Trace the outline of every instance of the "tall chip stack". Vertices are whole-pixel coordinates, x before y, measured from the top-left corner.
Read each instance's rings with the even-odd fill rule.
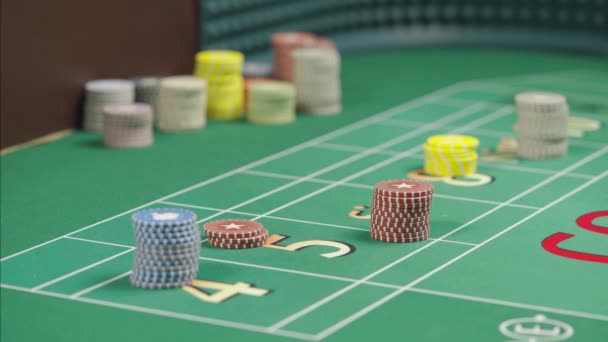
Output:
[[[136,246],[133,270],[130,276],[130,281],[133,286],[149,289],[160,289],[177,288],[191,283],[196,277],[198,273],[201,244],[201,238],[197,223],[197,217],[195,213],[182,209],[162,208],[139,211],[132,216],[132,228],[135,236]]]
[[[158,100],[158,109],[157,126],[159,130],[172,132],[194,130],[203,128],[206,124],[207,92],[207,84],[204,80],[191,76],[174,76],[165,78],[160,81]]]
[[[293,77],[296,90],[297,106],[299,110],[312,114],[323,115],[328,115],[340,113],[342,109],[341,102],[340,67],[340,55],[336,49],[325,47],[316,47],[314,48],[302,48],[294,50],[292,54],[293,62]]]
[[[379,241],[397,243],[406,243],[422,241],[428,239],[430,235],[430,214],[434,190],[433,185],[427,182],[412,180],[400,180],[379,181],[374,187],[370,221],[370,234],[372,238]]]
[[[153,114],[151,106],[147,104],[137,103],[130,103],[128,104],[112,104],[104,107],[103,130],[104,142],[105,146],[115,148],[132,148],[145,147],[153,144]]]
[[[195,57],[195,65],[194,76],[207,80],[208,88],[208,115],[209,119],[218,120],[237,120],[243,117],[243,90],[244,86],[242,72],[244,60],[243,54],[237,51],[223,50],[209,50],[198,52]]]
[[[121,104],[132,103],[135,98],[134,83],[128,80],[116,79],[103,79],[90,81],[85,84],[85,96],[84,111],[83,126],[85,130],[90,131],[101,132],[103,128],[103,110],[106,105],[111,104]]]
[[[275,125],[282,124],[286,124],[294,122],[296,118],[295,105],[295,90],[293,85],[287,82],[277,81],[268,81],[255,83],[248,85],[248,106],[247,119],[250,123]]]
[[[464,135],[447,134],[445,135],[435,135],[428,138],[423,146],[425,155],[424,170],[427,175],[449,177],[466,176],[476,173],[477,167],[478,155],[476,149],[479,145],[479,140],[475,137]]]
[[[516,125],[516,129],[519,135],[517,153],[519,157],[535,160],[565,157],[568,152],[568,125],[569,109],[566,98],[562,95],[554,93],[544,92],[524,92],[516,95],[515,100],[518,113],[518,121]]]

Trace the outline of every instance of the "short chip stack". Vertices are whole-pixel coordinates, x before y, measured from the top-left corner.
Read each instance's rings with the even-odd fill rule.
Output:
[[[467,176],[476,173],[477,167],[478,155],[476,149],[479,145],[479,140],[473,136],[448,134],[446,135],[437,135],[429,137],[424,145],[425,158],[424,169],[425,173],[429,175],[450,177],[457,176]]]
[[[293,62],[293,77],[295,86],[297,90],[296,95],[297,106],[300,110],[311,114],[324,115],[328,115],[340,113],[342,109],[341,102],[340,67],[340,56],[337,50],[330,48],[320,48],[302,48],[294,50],[292,54]]]
[[[516,95],[515,100],[518,112],[518,122],[515,127],[519,134],[517,153],[519,157],[536,160],[541,159],[545,159],[558,158],[566,156],[568,152],[568,125],[569,109],[566,98],[560,94],[544,92],[526,92]]]
[[[113,104],[104,106],[103,133],[105,146],[116,148],[134,148],[152,145],[153,141],[153,115],[151,106],[147,104],[137,103],[129,103],[127,104]]]
[[[194,280],[198,273],[201,244],[201,238],[197,223],[197,217],[195,213],[182,209],[161,208],[157,209],[148,209],[135,213],[132,217],[133,230],[136,242],[136,251],[133,270],[130,277],[131,284],[137,287],[153,289],[175,288],[190,284]]]
[[[223,220],[218,220],[207,223],[203,226],[203,231],[207,236],[209,244],[216,247],[230,249],[241,249],[261,247],[265,244],[269,234],[268,230],[261,224],[255,221],[239,219],[225,219]]]
[[[416,242],[428,239],[430,235],[430,214],[434,189],[433,185],[426,182],[414,180],[389,180],[380,182],[375,185],[371,211],[370,235],[373,239],[385,242],[402,243]]]
[[[242,72],[244,57],[242,53],[237,51],[223,50],[209,50],[198,52],[195,57],[195,66],[194,75],[207,81],[208,87],[208,115],[210,119],[217,120],[236,120],[242,118],[243,112],[243,79]]]
[[[207,86],[206,81],[192,76],[173,76],[171,77],[163,78],[160,82],[158,105],[157,126],[159,130],[166,131],[185,131],[199,129],[206,126]]]
[[[84,113],[83,126],[85,130],[101,132],[103,128],[103,110],[106,105],[111,104],[119,104],[132,103],[135,98],[134,85],[132,81],[117,79],[104,79],[102,80],[95,80],[87,82],[85,86],[85,93]]]
[[[295,90],[293,85],[289,83],[280,81],[270,81],[266,82],[259,82],[248,85],[248,104],[247,121],[258,124],[286,124],[294,122],[296,118],[295,105]]]

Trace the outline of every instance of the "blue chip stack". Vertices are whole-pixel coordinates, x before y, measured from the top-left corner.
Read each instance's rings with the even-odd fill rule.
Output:
[[[200,231],[197,225],[197,215],[189,210],[166,208],[156,208],[137,212],[132,216],[133,230],[136,242],[136,251],[133,270],[130,279],[131,284],[137,287],[152,289],[177,288],[191,283],[198,273],[201,239]]]

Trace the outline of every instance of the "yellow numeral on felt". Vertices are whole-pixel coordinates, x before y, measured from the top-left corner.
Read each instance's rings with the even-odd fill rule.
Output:
[[[238,282],[234,284],[231,284],[219,282],[195,279],[191,285],[187,285],[183,287],[183,290],[203,301],[213,303],[220,303],[232,297],[240,294],[254,296],[263,296],[269,293],[270,290],[259,288],[255,288],[253,284],[242,282]],[[202,289],[209,289],[218,290],[216,293],[210,294]]]
[[[362,214],[364,210],[368,208],[367,206],[359,205],[356,206],[352,208],[354,209],[349,212],[349,216],[356,219],[369,219],[371,218],[371,214],[362,215],[364,214]]]
[[[338,249],[337,251],[328,253],[321,254],[321,256],[328,258],[334,258],[344,256],[351,253],[355,250],[354,246],[349,245],[345,243],[326,240],[310,240],[293,243],[286,246],[276,245],[280,242],[290,237],[285,235],[276,234],[268,237],[267,241],[264,247],[294,252],[301,249],[313,246],[323,246],[332,247]]]

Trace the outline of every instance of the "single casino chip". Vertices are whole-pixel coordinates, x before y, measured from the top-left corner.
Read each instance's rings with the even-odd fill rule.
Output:
[[[180,281],[170,282],[165,282],[161,283],[155,282],[142,281],[133,277],[130,277],[130,282],[133,286],[146,289],[165,289],[180,288],[187,285],[191,284],[194,278]]]
[[[189,210],[173,208],[154,208],[152,209],[148,209],[137,212],[132,216],[132,221],[133,225],[142,228],[180,228],[189,229],[191,225],[196,224],[197,218],[196,214]]]
[[[258,222],[249,220],[239,219],[223,219],[206,223],[203,227],[204,233],[210,238],[249,238],[258,236],[268,232],[263,225]]]
[[[430,211],[428,210],[415,212],[411,212],[399,210],[374,209],[372,208],[371,215],[372,218],[376,217],[383,218],[395,219],[406,220],[422,220],[430,218]]]
[[[182,254],[195,253],[200,251],[201,240],[198,240],[191,243],[186,244],[166,245],[152,245],[143,243],[137,239],[136,244],[136,250],[149,253],[168,254]]]
[[[157,272],[147,271],[143,269],[139,269],[135,268],[131,275],[132,278],[140,281],[157,282],[173,282],[186,280],[191,279],[196,275],[198,268],[194,269],[189,269],[177,271]]]
[[[263,246],[265,244],[266,240],[256,242],[248,243],[226,243],[216,242],[213,240],[208,240],[209,244],[215,247],[226,249],[242,249],[255,248]]]
[[[185,249],[180,249],[152,248],[145,248],[147,246],[137,245],[136,250],[136,256],[140,256],[148,259],[155,260],[173,260],[187,258],[194,258],[200,256],[200,245]]]
[[[386,211],[394,210],[397,211],[405,211],[414,213],[417,212],[426,211],[430,210],[433,201],[422,204],[408,204],[389,202],[384,202],[375,198],[373,198],[372,206],[378,209],[383,209]]]
[[[246,244],[264,242],[267,240],[268,236],[269,235],[267,231],[266,232],[260,235],[254,237],[238,238],[209,238],[209,241],[213,241],[215,243],[224,244]]]
[[[412,238],[416,238],[424,236],[428,236],[430,233],[430,229],[426,229],[426,230],[418,232],[394,232],[378,230],[370,230],[370,234],[372,234],[378,236],[383,236],[397,238],[401,238],[405,239]]]
[[[438,150],[459,151],[464,151],[476,148],[478,147],[480,143],[478,139],[472,136],[465,135],[451,134],[445,134],[443,135],[435,135],[430,137],[426,140],[427,146]]]
[[[427,182],[416,180],[406,180],[401,179],[397,180],[390,180],[377,183],[374,187],[374,193],[379,195],[391,197],[404,197],[408,198],[429,196],[433,194],[434,188],[432,184]]]
[[[418,234],[428,232],[430,229],[430,225],[419,226],[415,227],[406,227],[408,228],[397,227],[378,225],[372,224],[370,227],[370,231],[374,232],[399,233],[416,233]]]
[[[412,221],[402,221],[370,220],[370,227],[381,227],[384,229],[412,229],[426,227],[430,226],[431,221],[410,222]]]
[[[175,229],[163,229],[153,230],[146,228],[142,228],[133,226],[134,235],[144,238],[151,239],[161,239],[159,240],[174,239],[191,238],[193,239],[197,237],[200,238],[200,231],[198,230],[198,226],[195,224],[187,228],[183,229],[173,230]]]
[[[427,234],[413,235],[410,237],[392,236],[382,235],[375,232],[369,232],[372,239],[385,242],[404,243],[413,242],[417,242],[427,240],[430,236],[430,232]]]
[[[408,206],[423,205],[427,204],[432,201],[433,197],[432,194],[427,196],[411,197],[397,197],[387,196],[381,195],[377,193],[374,193],[373,198],[375,201],[383,203],[391,203],[407,205]]]
[[[400,215],[398,213],[390,214],[385,214],[377,212],[373,212],[370,216],[370,221],[383,222],[390,222],[413,223],[417,223],[430,222],[431,217],[430,214],[423,215],[415,217]]]
[[[380,221],[372,220],[370,223],[370,228],[378,228],[384,230],[412,229],[419,229],[427,227],[430,227],[430,221],[418,222],[402,222]]]
[[[176,268],[193,267],[199,265],[199,259],[197,255],[197,257],[176,259],[177,260],[167,260],[163,261],[155,260],[151,260],[140,256],[135,258],[134,263],[134,267],[153,268]]]
[[[190,264],[175,266],[151,266],[143,264],[136,262],[133,267],[138,271],[149,272],[159,273],[176,272],[184,271],[197,272],[199,264],[195,263]]]
[[[158,239],[142,237],[141,235],[135,235],[136,240],[138,244],[149,247],[154,246],[161,246],[165,248],[173,247],[176,248],[180,247],[181,248],[187,247],[195,245],[201,241],[200,236],[196,236],[184,238],[164,239]]]
[[[376,240],[384,242],[397,243],[410,243],[423,241],[428,239],[428,236],[424,236],[413,238],[399,238],[389,237],[378,235],[371,235],[372,238]]]

